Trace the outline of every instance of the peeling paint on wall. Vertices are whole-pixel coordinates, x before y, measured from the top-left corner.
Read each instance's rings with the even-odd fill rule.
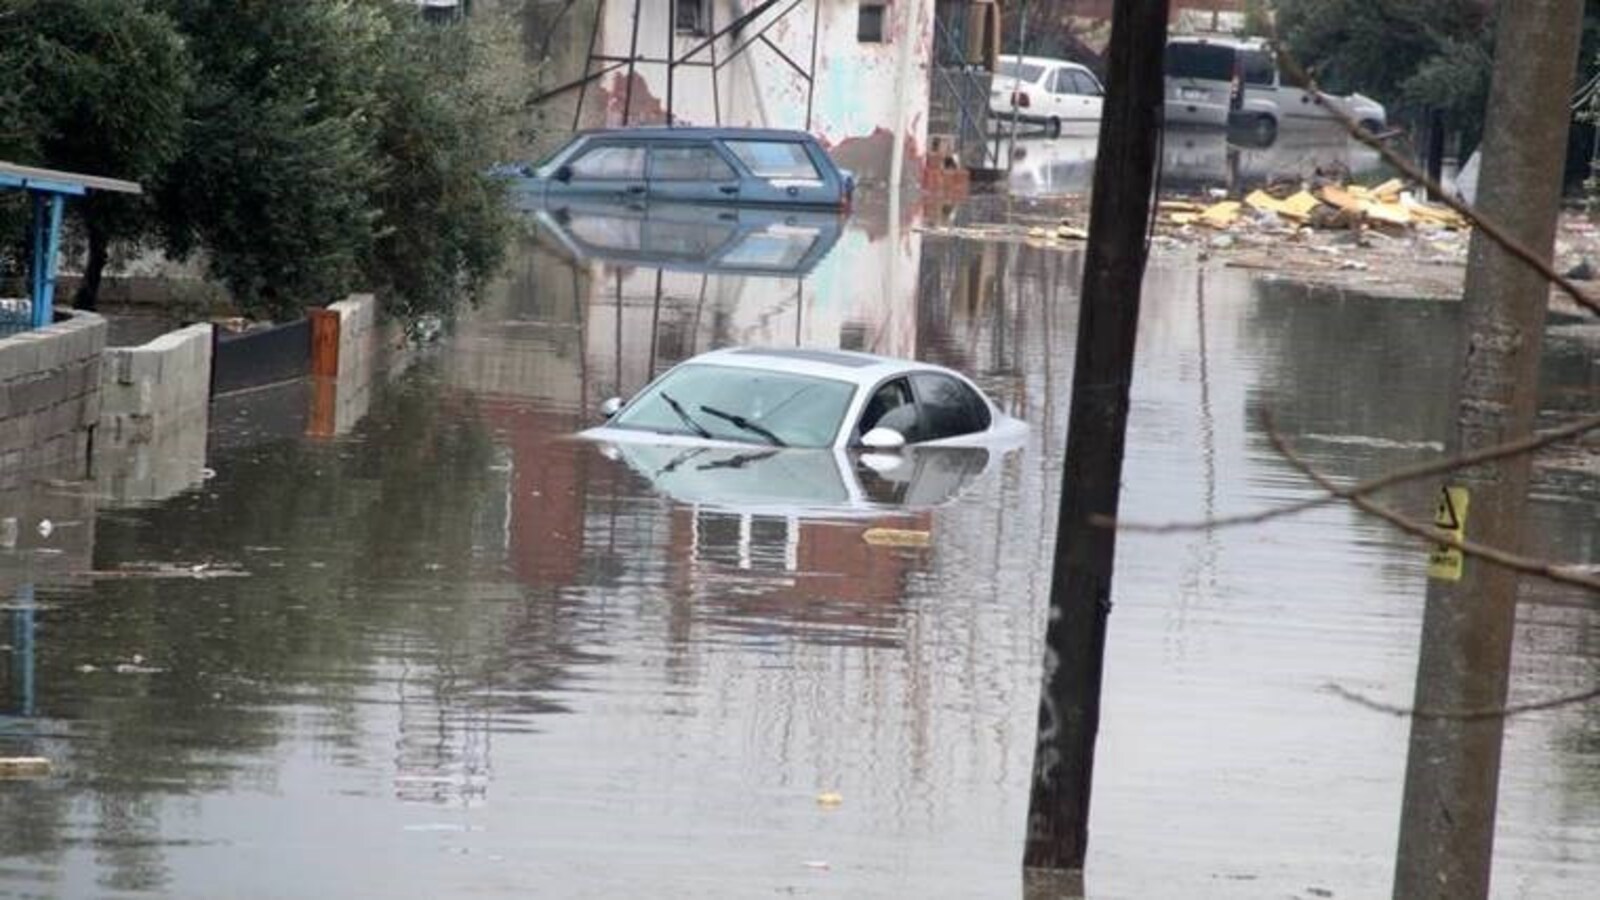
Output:
[[[887,183],[895,133],[904,134],[906,184],[915,184],[926,142],[929,68],[933,45],[933,0],[893,0],[883,42],[858,41],[859,0],[802,0],[784,16],[777,15],[785,6],[774,7],[735,36],[726,36],[694,57],[695,62],[710,62],[714,53],[719,66],[675,65],[670,84],[671,110],[676,124],[745,126],[807,130],[840,153],[839,164],[854,171],[862,184]],[[630,125],[666,124],[669,93],[667,57],[679,60],[705,43],[706,36],[675,32],[668,18],[670,4],[604,3],[596,55],[624,60],[635,50],[635,12],[637,8],[637,56],[658,61],[633,63]],[[595,84],[584,107],[582,127],[622,126],[630,81],[626,66]],[[751,5],[730,0],[711,0],[713,29],[721,29]],[[898,40],[903,40],[913,22],[910,76],[905,86],[897,87]],[[814,23],[816,31],[814,84],[789,63],[811,67]],[[771,47],[754,36],[770,23],[764,34]],[[727,55],[736,47],[744,48],[736,57]]]

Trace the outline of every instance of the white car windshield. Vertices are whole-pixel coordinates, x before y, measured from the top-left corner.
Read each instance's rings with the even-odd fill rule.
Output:
[[[779,446],[816,448],[832,446],[855,389],[851,383],[826,378],[719,365],[692,364],[679,366],[637,398],[609,424],[615,427]]]

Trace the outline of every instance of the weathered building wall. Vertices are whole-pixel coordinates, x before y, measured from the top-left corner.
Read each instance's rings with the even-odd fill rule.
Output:
[[[817,135],[840,165],[853,171],[864,184],[888,183],[897,134],[904,152],[904,183],[914,183],[926,147],[930,60],[933,46],[933,0],[892,0],[885,7],[882,42],[858,40],[861,4],[856,0],[804,0],[780,19],[784,5],[775,6],[737,34],[724,37],[690,58],[695,61],[727,63],[714,75],[708,66],[677,65],[670,87],[673,123],[805,129]],[[754,3],[725,0],[705,0],[711,11],[702,34],[678,32],[670,27],[671,3],[613,0],[604,4],[595,54],[607,57],[684,58]],[[669,100],[668,67],[664,62],[644,62],[621,67],[593,83],[584,102],[582,122],[587,127],[666,123]],[[814,87],[783,57],[816,74]],[[757,32],[776,19],[764,35],[778,50],[754,38]],[[812,61],[814,23],[816,27],[815,67]],[[581,62],[571,77],[582,75]],[[731,59],[733,49],[748,44]]]
[[[85,471],[91,428],[98,421],[101,354],[105,343],[106,322],[95,314],[68,310],[51,326],[0,338],[0,485],[24,481],[28,473],[44,469]]]

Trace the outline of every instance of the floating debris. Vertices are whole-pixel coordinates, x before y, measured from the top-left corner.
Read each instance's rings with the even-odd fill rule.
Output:
[[[50,776],[52,765],[49,759],[42,757],[0,757],[0,779],[40,778]]]

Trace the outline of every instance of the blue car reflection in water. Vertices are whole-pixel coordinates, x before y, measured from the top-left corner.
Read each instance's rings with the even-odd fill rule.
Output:
[[[836,214],[818,211],[714,207],[675,203],[629,204],[585,203],[533,204],[531,211],[546,233],[575,258],[676,271],[781,277],[804,277],[833,247],[841,235],[842,221]]]

